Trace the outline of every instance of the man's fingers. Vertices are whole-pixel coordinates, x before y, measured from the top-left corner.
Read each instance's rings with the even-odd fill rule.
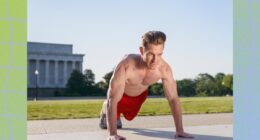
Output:
[[[120,135],[119,140],[126,140],[126,138],[121,136]]]
[[[118,136],[113,136],[108,138],[108,140],[126,140],[126,138],[121,136],[120,136],[116,135]]]
[[[116,137],[115,140],[126,140],[126,138],[122,137]]]
[[[179,138],[177,137],[182,138],[193,138],[195,137],[189,134],[185,133],[183,134],[177,134],[176,133],[175,138]]]

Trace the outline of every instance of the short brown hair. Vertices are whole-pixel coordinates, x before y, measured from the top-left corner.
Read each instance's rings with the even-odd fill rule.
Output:
[[[156,45],[160,44],[164,44],[164,43],[166,40],[166,36],[163,32],[159,31],[149,31],[145,33],[142,37],[142,46],[146,48],[148,44],[152,44]]]

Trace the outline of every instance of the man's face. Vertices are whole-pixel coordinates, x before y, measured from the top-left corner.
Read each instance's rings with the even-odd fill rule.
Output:
[[[164,46],[164,44],[155,45],[153,44],[148,44],[147,48],[141,47],[140,50],[143,60],[146,64],[149,70],[150,69],[154,69],[160,64],[162,57]]]

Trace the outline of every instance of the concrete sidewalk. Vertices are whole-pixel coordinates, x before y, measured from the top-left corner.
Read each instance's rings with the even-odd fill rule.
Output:
[[[127,138],[127,140],[174,140],[175,130],[174,132],[175,128],[126,128],[119,130],[117,133]],[[211,125],[207,126],[195,126],[185,127],[185,130],[190,133],[196,138],[192,139],[193,140],[232,140],[233,134],[233,129],[232,125]],[[42,134],[32,135],[28,135],[28,140],[106,140],[107,138],[107,131],[105,130],[99,130],[101,131],[83,132],[61,133]],[[178,138],[178,140],[182,139],[183,138]]]
[[[93,119],[85,119],[63,120],[48,120],[32,121],[28,121],[28,140],[84,140],[105,140],[108,134],[107,130],[102,130],[98,128],[98,119],[97,118]],[[183,120],[186,132],[193,134],[196,138],[192,140],[231,140],[233,136],[232,114],[213,114],[191,115],[184,115]],[[127,137],[128,140],[149,140],[170,139],[174,139],[175,131],[173,120],[172,116],[152,116],[148,117],[138,117],[130,122],[122,119],[123,125],[123,129],[118,130],[118,134]]]

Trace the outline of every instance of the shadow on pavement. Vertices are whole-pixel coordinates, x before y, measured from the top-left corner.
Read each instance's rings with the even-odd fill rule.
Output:
[[[122,128],[121,130],[133,131],[133,134],[145,136],[150,137],[154,137],[166,139],[170,139],[172,140],[174,137],[175,133],[171,131],[167,131],[155,130],[139,128]],[[195,138],[191,139],[190,140],[233,140],[233,138],[231,137],[215,136],[210,135],[206,135],[192,134]],[[184,140],[184,138],[174,138],[180,140]],[[190,139],[185,138],[185,140],[189,140]]]

